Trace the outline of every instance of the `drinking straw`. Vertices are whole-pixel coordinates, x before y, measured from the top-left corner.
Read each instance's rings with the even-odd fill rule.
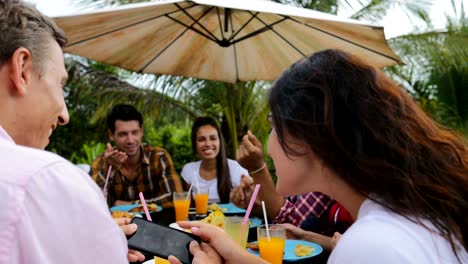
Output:
[[[141,201],[142,205],[146,215],[147,220],[152,221],[151,217],[149,213],[147,205],[142,192],[139,192],[139,197]]]
[[[200,194],[200,189],[198,179],[199,178],[195,177],[195,181],[196,187],[198,194]]]
[[[266,210],[264,201],[262,201],[262,206],[264,218],[265,224],[267,234],[267,238],[269,242],[270,240],[270,236],[268,223]]]
[[[247,209],[246,212],[246,213],[242,222],[242,226],[243,225],[247,224],[249,217],[250,214],[257,196],[258,195],[259,187],[260,189],[260,184],[256,184],[251,198]]]
[[[192,184],[189,189],[187,193],[186,201],[187,200],[190,198],[190,194],[193,186],[193,184]]]
[[[110,178],[111,171],[112,169],[112,165],[110,165],[108,169],[108,170],[105,182],[103,189],[103,192],[106,192],[109,178]]]

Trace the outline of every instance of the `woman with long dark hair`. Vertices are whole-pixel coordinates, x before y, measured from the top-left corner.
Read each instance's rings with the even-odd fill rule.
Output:
[[[332,263],[354,262],[365,263],[373,260],[390,263],[452,263],[462,260],[467,261],[468,224],[468,148],[465,141],[453,133],[437,125],[420,109],[408,94],[379,71],[362,63],[347,53],[335,50],[327,50],[295,64],[276,82],[271,92],[269,102],[271,108],[273,129],[270,139],[270,153],[276,165],[278,177],[277,190],[284,194],[306,191],[312,186],[335,198],[356,218],[356,222],[342,237],[330,259]],[[294,164],[307,162],[307,173],[288,169]]]
[[[198,180],[198,185],[202,188],[209,187],[209,203],[218,202],[225,203],[229,203],[229,194],[233,187],[239,185],[241,176],[248,175],[248,171],[241,167],[235,160],[227,159],[224,140],[217,122],[212,117],[198,117],[195,121],[192,127],[191,137],[193,153],[202,160],[186,164],[183,168],[181,174],[184,180],[189,184],[195,184]]]

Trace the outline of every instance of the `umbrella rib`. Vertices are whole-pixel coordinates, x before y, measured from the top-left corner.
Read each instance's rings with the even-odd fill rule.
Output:
[[[187,30],[191,30],[210,40],[217,43],[218,40],[217,39],[213,39],[211,36],[207,35],[199,30],[195,28],[193,28],[193,26],[195,23],[195,22],[191,25],[187,25],[184,23],[170,16],[166,16],[170,19],[186,28]]]
[[[258,12],[257,12],[254,14],[253,14],[249,12],[252,15],[247,22],[240,27],[238,31],[231,35],[231,38],[230,36],[229,41],[233,40],[242,30],[244,28],[260,13]]]
[[[321,29],[304,23],[302,23],[292,18],[289,18],[290,20],[295,22],[299,24],[305,25],[305,26],[331,36],[344,41],[361,48],[377,54],[387,58],[396,61],[398,64],[400,61],[390,56],[383,53],[369,48],[365,46],[347,39],[334,34]]]
[[[176,10],[168,13],[152,17],[139,21],[135,22],[131,24],[127,25],[108,31],[89,37],[85,39],[79,40],[66,45],[67,48],[76,45],[104,36],[115,32],[141,24],[153,20],[157,19],[161,17],[169,15],[173,13],[180,12],[180,10]],[[185,8],[189,9],[197,5],[195,4],[192,5]]]
[[[205,31],[207,31],[205,32],[213,37],[211,38],[218,40],[216,36],[209,31],[205,26],[200,23],[199,24],[199,19],[201,19],[201,17],[198,19],[196,19],[187,12],[176,3],[173,5],[175,5],[185,14],[190,18]],[[204,35],[202,36],[206,36],[205,34],[201,33],[202,32],[192,27],[193,25],[189,28],[192,30],[193,30],[198,33]],[[213,9],[214,7],[215,6],[211,6],[208,10],[208,12],[207,13]]]
[[[235,68],[236,74],[236,82],[240,81],[239,80],[239,71],[238,67],[237,54],[236,45],[234,44],[232,44],[234,53]],[[231,26],[231,31],[234,31],[234,27],[233,24],[232,19],[230,20]]]
[[[257,16],[258,17],[254,17],[257,19],[262,23],[264,24],[264,27],[248,34],[242,37],[231,42],[231,44],[233,44],[241,41],[251,37],[265,32],[269,30],[271,30],[277,34],[279,35],[277,32],[276,33],[272,27],[273,26],[284,21],[288,19],[287,17],[283,17],[283,18],[273,23],[269,24],[266,23]]]
[[[288,17],[289,16],[283,16],[282,15],[283,19],[281,19],[276,22],[269,25],[262,20],[261,18],[257,17],[256,18],[274,33],[279,37],[293,48],[304,57],[306,56],[301,50],[284,37],[275,30],[274,29],[272,26],[279,23],[292,18]]]
[[[217,15],[218,19],[219,27],[222,28],[222,24],[220,15],[219,10],[218,6],[217,8],[216,6]],[[224,36],[223,30],[220,30],[222,39],[226,38]]]
[[[169,43],[157,54],[147,63],[139,70],[138,71],[140,74],[145,69],[155,60],[164,52],[175,42],[190,29],[187,26],[178,36]]]

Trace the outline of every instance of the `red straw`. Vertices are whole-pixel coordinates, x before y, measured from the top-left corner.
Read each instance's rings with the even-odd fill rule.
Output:
[[[103,188],[103,192],[106,192],[107,190],[108,180],[109,180],[112,168],[112,165],[110,165],[108,170],[104,186]]]
[[[256,184],[256,185],[253,192],[249,205],[246,211],[246,213],[242,222],[242,226],[243,225],[247,224],[249,217],[250,214],[257,196],[260,186],[260,184]]]
[[[146,215],[147,220],[152,221],[151,217],[149,213],[147,205],[142,192],[139,192],[139,197],[141,201],[142,205]]]

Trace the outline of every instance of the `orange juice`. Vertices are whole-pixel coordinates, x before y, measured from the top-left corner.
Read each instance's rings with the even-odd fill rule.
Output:
[[[176,221],[183,221],[188,219],[189,210],[190,204],[190,200],[184,200],[186,199],[182,200],[174,200],[174,205],[175,211]]]
[[[169,264],[171,263],[167,260],[156,256],[154,256],[154,263],[157,264]]]
[[[195,202],[196,206],[196,214],[199,215],[203,215],[207,214],[207,210],[208,204],[209,194],[202,193],[200,194],[195,194],[194,197]]]
[[[281,264],[283,259],[283,255],[285,244],[285,239],[276,237],[271,237],[269,242],[267,238],[260,238],[258,242],[259,246],[260,254],[261,258],[273,264]]]

